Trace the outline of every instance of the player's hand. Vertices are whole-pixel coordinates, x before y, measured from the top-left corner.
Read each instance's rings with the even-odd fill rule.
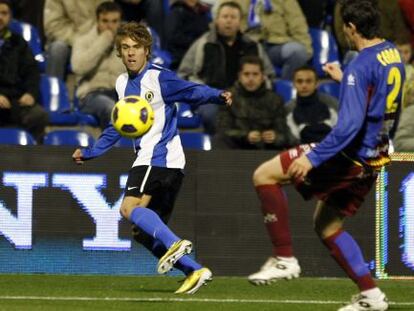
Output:
[[[33,106],[35,104],[35,100],[33,96],[27,92],[20,97],[18,101],[21,106]]]
[[[6,96],[0,95],[0,109],[9,109],[11,108],[11,104],[9,100]]]
[[[82,152],[80,148],[79,148],[75,150],[72,156],[73,161],[77,164],[80,165],[82,165],[84,163],[83,156]]]
[[[223,99],[227,106],[231,106],[232,102],[232,93],[228,91],[224,91],[224,92],[220,94],[220,97]]]
[[[276,138],[276,132],[273,130],[265,130],[267,131],[263,131],[261,135],[262,137],[263,142],[267,144],[270,144],[274,142]]]
[[[296,179],[304,179],[308,173],[312,168],[312,165],[306,155],[302,154],[299,158],[295,159],[289,167],[287,173],[291,178]]]
[[[343,74],[342,69],[341,71],[340,65],[336,62],[332,62],[334,63],[326,63],[322,68],[332,79],[338,82],[339,82],[342,80]]]
[[[259,143],[261,140],[261,133],[258,131],[250,131],[247,136],[247,139],[249,143],[254,144]]]

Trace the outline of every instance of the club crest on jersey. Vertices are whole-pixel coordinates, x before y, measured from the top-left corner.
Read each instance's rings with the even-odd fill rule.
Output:
[[[147,91],[144,96],[145,99],[150,103],[154,98],[154,93],[151,91]]]
[[[349,74],[347,78],[347,85],[354,86],[356,84],[356,80],[354,75],[353,74]]]

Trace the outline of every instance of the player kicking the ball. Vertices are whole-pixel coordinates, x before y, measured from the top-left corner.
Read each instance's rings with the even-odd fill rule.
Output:
[[[175,200],[182,183],[185,158],[177,128],[177,113],[176,102],[184,102],[194,105],[210,103],[231,105],[231,93],[215,89],[179,79],[174,73],[148,62],[151,52],[152,38],[145,26],[132,22],[121,26],[116,37],[116,47],[128,72],[120,75],[116,82],[116,90],[120,99],[130,95],[136,95],[146,99],[154,109],[154,123],[149,131],[135,140],[136,158],[129,173],[120,213],[134,225],[134,237],[159,259],[157,269],[160,274],[168,272],[173,266],[182,271],[186,276],[184,283],[175,293],[192,294],[213,277],[208,268],[202,266],[187,255],[192,249],[191,242],[179,238],[166,225],[170,217]],[[104,131],[92,148],[76,150],[72,156],[76,163],[81,164],[86,160],[99,156],[110,149],[121,137],[111,124]]]
[[[316,145],[302,145],[284,152],[259,166],[254,173],[253,179],[265,218],[266,226],[273,245],[273,256],[265,264],[260,271],[247,277],[253,284],[266,284],[278,279],[287,279],[298,277],[301,271],[299,264],[293,253],[288,218],[288,202],[281,186],[287,183],[293,183],[305,199],[316,197],[318,201],[314,216],[314,226],[316,232],[335,260],[358,287],[360,292],[349,304],[338,310],[345,311],[370,310],[388,310],[388,303],[384,293],[377,287],[363,258],[360,248],[352,236],[343,229],[344,219],[356,213],[375,182],[378,170],[390,161],[388,154],[389,135],[393,133],[400,106],[405,75],[404,68],[397,50],[393,44],[380,38],[380,22],[378,8],[369,0],[347,0],[342,2],[341,13],[344,23],[344,32],[349,42],[359,51],[359,55],[348,66],[343,75],[338,66],[331,64],[325,65],[325,71],[336,80],[341,81],[340,106],[337,124],[322,142]]]

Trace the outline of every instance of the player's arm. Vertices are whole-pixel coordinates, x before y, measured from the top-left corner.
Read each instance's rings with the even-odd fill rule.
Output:
[[[121,138],[120,134],[116,131],[112,125],[109,125],[102,133],[96,142],[92,147],[84,148],[80,148],[76,149],[72,156],[72,158],[76,164],[83,164],[84,160],[89,160],[100,156],[106,152]]]
[[[307,156],[313,167],[316,167],[347,147],[359,132],[364,122],[366,113],[368,97],[368,83],[362,71],[350,68],[345,74],[342,83],[341,87],[340,108],[338,114],[338,122],[332,130]]]
[[[184,102],[196,107],[200,105],[210,103],[231,105],[232,101],[232,96],[231,92],[221,90],[209,87],[210,86],[195,83],[178,78],[173,72],[167,71],[162,71],[160,75],[161,92],[164,99],[168,102]]]

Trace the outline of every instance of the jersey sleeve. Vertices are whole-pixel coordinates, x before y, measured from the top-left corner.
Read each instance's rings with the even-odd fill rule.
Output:
[[[364,122],[366,114],[368,101],[369,85],[365,74],[362,70],[358,70],[355,66],[350,66],[344,75],[341,86],[340,105],[337,124],[332,130],[307,156],[314,167],[317,167],[347,147],[359,132]]]
[[[219,104],[224,104],[224,100],[222,99],[220,95],[223,91],[204,85],[184,80],[176,76],[176,74],[170,71],[164,71],[160,72],[160,82],[162,95],[164,99],[167,103],[184,102],[189,104],[193,106],[198,106],[204,104],[212,103]]]
[[[82,154],[82,159],[87,160],[92,159],[100,156],[109,150],[121,137],[121,136],[115,129],[112,125],[108,125],[102,133],[96,142],[92,147],[86,148],[81,148]]]

